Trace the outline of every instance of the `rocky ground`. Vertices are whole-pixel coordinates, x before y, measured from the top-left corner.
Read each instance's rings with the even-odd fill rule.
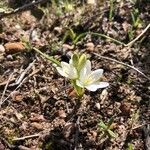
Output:
[[[144,31],[148,24],[150,19],[149,14],[150,6],[148,0],[122,1],[98,1],[98,3],[89,4],[78,1],[74,2],[57,4],[56,2],[39,4],[31,7],[25,11],[18,11],[17,13],[6,16],[1,15],[0,28],[0,128],[0,150],[10,149],[29,150],[74,150],[149,150],[150,144],[149,134],[150,130],[149,123],[150,73],[149,30]],[[78,52],[87,54],[92,63],[92,69],[104,68],[104,80],[109,82],[110,86],[105,89],[101,89],[94,92],[86,91],[82,99],[78,100],[68,80],[58,74],[53,64],[34,50],[35,47],[44,53],[53,57],[61,61],[68,61],[71,53]],[[32,1],[20,2],[21,3],[7,2],[5,10],[11,11],[26,5]],[[131,41],[143,32],[143,36],[132,43]],[[103,129],[105,123],[107,128]]]

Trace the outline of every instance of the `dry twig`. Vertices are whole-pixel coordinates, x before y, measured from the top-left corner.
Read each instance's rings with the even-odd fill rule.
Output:
[[[38,137],[42,134],[37,133],[39,134],[35,134],[31,135],[18,138],[14,138],[13,141],[18,141],[27,139],[32,138]]]
[[[8,86],[13,76],[14,72],[12,73],[11,73],[8,80],[6,84],[3,92],[0,100],[0,108],[3,101],[4,96]]]
[[[147,76],[142,72],[133,66],[130,65],[122,62],[115,59],[104,56],[102,56],[96,53],[93,53],[94,55],[99,57],[103,59],[104,59],[115,62],[130,68],[136,71],[146,78],[146,79],[150,80],[150,78]]]
[[[12,93],[15,91],[24,83],[25,80],[28,79],[28,77],[30,77],[30,76],[28,76],[26,77],[20,81],[19,85],[1,102],[1,106],[11,96],[11,93]],[[31,68],[35,62],[35,60],[29,65],[30,67],[29,68]],[[28,67],[27,67],[28,68]],[[33,75],[33,74],[32,74]]]
[[[150,27],[150,24],[148,24],[146,28],[143,30],[141,34],[140,34],[133,40],[127,44],[125,45],[129,47],[133,45],[141,36],[145,34]]]
[[[31,62],[33,63],[30,63],[28,67],[22,72],[20,76],[16,82],[16,83],[10,85],[12,86],[20,84],[20,83],[23,79],[27,73],[32,67],[35,61]]]
[[[32,6],[43,3],[48,2],[48,0],[36,0],[38,1],[34,1],[30,3],[16,9],[10,12],[5,12],[0,14],[0,19],[4,17],[6,17],[10,15],[15,14],[19,12],[20,12],[30,9]]]

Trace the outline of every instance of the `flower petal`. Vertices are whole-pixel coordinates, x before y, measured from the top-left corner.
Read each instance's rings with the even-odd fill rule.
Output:
[[[82,88],[84,88],[84,87],[83,83],[79,80],[77,80],[76,83],[76,85]]]
[[[103,69],[98,69],[94,71],[93,71],[90,76],[92,78],[93,82],[97,82],[101,77],[103,73]]]
[[[69,78],[71,79],[75,79],[78,78],[78,74],[76,68],[74,66],[70,65],[69,68],[68,73],[67,73]]]
[[[72,65],[65,62],[61,62],[61,66],[63,67],[56,67],[57,71],[63,76],[71,79],[76,79],[78,76],[76,68]]]
[[[100,88],[104,88],[110,85],[109,84],[108,82],[100,82],[98,83],[91,84],[85,87],[87,89],[90,91],[95,91]]]
[[[70,65],[69,64],[65,62],[61,62],[62,69],[65,71],[66,70],[68,70]]]
[[[59,74],[60,74],[65,77],[67,77],[69,76],[65,73],[61,67],[56,67],[57,70]]]
[[[86,75],[89,75],[91,72],[91,64],[90,60],[87,60],[85,65],[86,71]]]
[[[80,74],[80,81],[84,82],[85,79],[90,75],[91,71],[91,62],[88,60],[87,59],[85,66],[81,69]]]

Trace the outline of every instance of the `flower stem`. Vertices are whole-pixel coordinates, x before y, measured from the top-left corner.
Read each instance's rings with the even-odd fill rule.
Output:
[[[40,54],[44,57],[51,61],[53,63],[59,66],[60,66],[60,62],[55,59],[51,56],[47,56],[49,55],[43,53],[38,49],[34,47],[33,46],[33,50],[34,50]]]
[[[79,98],[83,98],[82,97],[84,93],[84,89],[76,85],[76,80],[71,80],[71,84],[72,83],[74,88],[76,92],[79,97]]]

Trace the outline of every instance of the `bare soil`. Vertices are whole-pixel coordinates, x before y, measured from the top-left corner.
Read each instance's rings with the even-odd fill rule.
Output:
[[[94,53],[121,61],[137,68],[150,79],[150,40],[148,31],[130,47],[119,44],[109,39],[93,35],[89,33],[84,36],[74,45],[72,39],[68,36],[63,44],[63,39],[69,28],[78,34],[86,32],[102,33],[127,44],[141,33],[145,29],[149,22],[149,1],[140,0],[136,3],[125,1],[115,2],[112,21],[109,20],[109,11],[110,6],[108,1],[95,6],[86,4],[76,4],[74,10],[69,12],[64,11],[59,15],[56,9],[50,4],[44,4],[39,7],[33,7],[32,11],[28,10],[1,19],[0,24],[0,44],[5,46],[5,52],[0,52],[0,101],[1,105],[0,110],[0,150],[10,149],[31,150],[104,150],[129,150],[129,143],[136,150],[149,150],[149,134],[150,130],[149,125],[149,119],[150,115],[149,111],[150,89],[149,80],[133,69],[115,62],[98,57]],[[92,69],[104,68],[104,80],[110,83],[110,87],[92,92],[86,91],[82,99],[78,100],[69,81],[58,74],[51,62],[32,50],[26,49],[21,43],[28,40],[32,46],[37,48],[47,55],[53,56],[59,60],[68,61],[70,53],[77,52],[86,53],[92,62]],[[112,130],[116,135],[116,139],[106,135],[102,136],[103,132],[99,126],[101,119],[106,125],[113,117]],[[133,27],[131,15],[132,9],[138,9],[141,23],[138,27]],[[132,28],[133,33],[132,37],[129,37],[129,32]],[[8,45],[13,42],[17,45]],[[22,6],[19,3],[16,7]]]

